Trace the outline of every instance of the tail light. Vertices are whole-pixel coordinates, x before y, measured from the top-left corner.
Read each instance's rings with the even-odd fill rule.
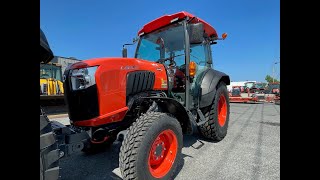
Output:
[[[70,77],[71,75],[71,84],[72,90],[78,90],[85,89],[96,84],[95,79],[95,73],[97,69],[98,66],[93,66],[95,67],[89,67],[85,68],[75,69],[71,70]]]

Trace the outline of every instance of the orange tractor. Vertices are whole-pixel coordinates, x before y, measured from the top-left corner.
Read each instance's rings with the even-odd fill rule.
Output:
[[[275,82],[273,83],[269,83],[266,88],[265,93],[267,94],[266,101],[269,102],[275,102],[275,104],[280,104],[280,82]]]
[[[250,90],[249,89],[245,89],[247,90],[247,94],[243,95],[241,92],[241,87],[243,86],[232,86],[232,89],[230,93],[229,94],[229,100],[231,103],[236,102],[248,103],[249,102],[256,102],[258,101],[258,97],[254,94],[250,94]]]
[[[220,142],[227,134],[230,110],[229,101],[229,95],[226,86],[230,84],[230,79],[228,75],[212,68],[211,45],[217,44],[217,40],[226,39],[226,33],[220,39],[215,29],[205,21],[187,12],[180,12],[175,14],[163,16],[148,23],[139,30],[136,42],[138,42],[134,58],[127,58],[127,49],[123,48],[123,57],[115,58],[99,58],[87,60],[73,64],[64,73],[64,85],[65,99],[68,109],[71,126],[66,128],[61,125],[55,129],[57,136],[64,136],[63,144],[64,156],[79,150],[87,152],[93,151],[109,145],[119,136],[123,137],[119,158],[120,170],[124,180],[135,179],[172,179],[182,158],[181,151],[183,144],[183,134],[192,134],[198,131],[206,138]],[[70,138],[74,146],[70,147]],[[62,130],[67,128],[71,130]]]

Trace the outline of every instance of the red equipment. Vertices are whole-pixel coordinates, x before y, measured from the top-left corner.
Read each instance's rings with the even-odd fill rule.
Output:
[[[256,102],[258,101],[258,97],[254,95],[254,94],[250,96],[250,91],[251,90],[247,89],[247,97],[243,97],[241,94],[241,86],[233,86],[232,89],[231,93],[229,93],[229,100],[231,103],[234,102],[248,103],[249,102]]]

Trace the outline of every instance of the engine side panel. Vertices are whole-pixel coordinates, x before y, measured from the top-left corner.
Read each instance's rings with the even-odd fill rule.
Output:
[[[126,105],[127,95],[146,90],[168,90],[166,70],[162,64],[161,64],[134,58],[99,58],[97,59],[92,59],[73,64],[72,68],[79,66],[83,67],[98,66],[97,70],[95,74],[99,112],[99,116],[94,118],[85,120],[86,121],[93,121],[96,123],[82,122],[79,124],[75,119],[71,119],[75,125],[88,126],[100,125],[113,122],[121,121],[129,108]]]

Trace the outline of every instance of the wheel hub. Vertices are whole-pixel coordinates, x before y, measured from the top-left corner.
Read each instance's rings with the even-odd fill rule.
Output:
[[[225,125],[227,113],[227,103],[226,98],[222,93],[219,98],[218,105],[218,122],[221,127],[223,127]]]
[[[158,144],[155,151],[155,155],[158,157],[159,156],[163,153],[163,149],[164,147],[162,145]]]
[[[177,153],[178,146],[178,142],[176,136],[172,130],[166,130],[162,132],[161,132],[153,143],[150,150],[148,163],[150,172],[154,177],[159,178],[160,178],[166,175],[170,170],[175,160]]]
[[[164,156],[166,148],[165,149],[165,144],[159,137],[155,142],[152,147],[152,150],[150,151],[154,152],[150,154],[154,154],[152,156],[153,161],[157,162],[157,163],[161,162]]]

